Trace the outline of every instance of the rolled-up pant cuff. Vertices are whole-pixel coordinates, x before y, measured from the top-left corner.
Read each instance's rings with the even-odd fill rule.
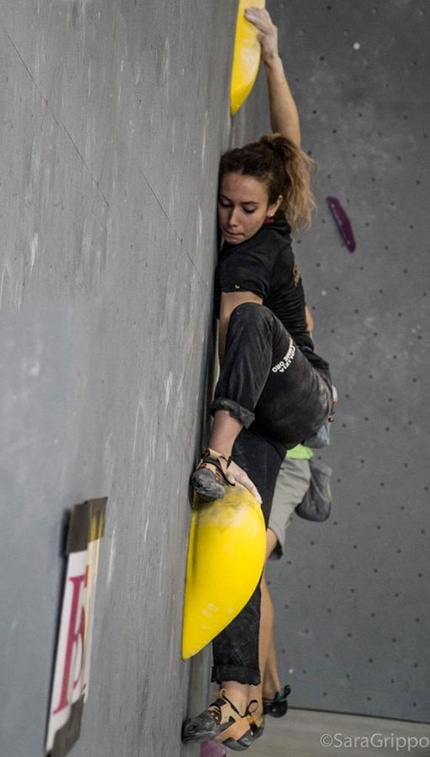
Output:
[[[259,685],[261,681],[260,671],[245,667],[229,666],[213,666],[212,671],[212,682],[221,683],[224,681],[235,681],[242,684]]]
[[[211,404],[210,408],[210,412],[212,415],[218,410],[228,410],[232,416],[238,419],[245,428],[249,428],[255,418],[255,414],[251,411],[245,408],[233,400],[225,398],[215,398]]]

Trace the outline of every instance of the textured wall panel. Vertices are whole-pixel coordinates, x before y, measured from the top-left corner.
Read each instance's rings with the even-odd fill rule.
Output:
[[[0,752],[3,757],[37,757],[43,753],[63,564],[62,554],[63,510],[90,497],[108,496],[107,525],[101,550],[89,701],[85,707],[82,737],[72,752],[75,757],[172,756],[196,751],[180,746],[180,727],[185,713],[190,666],[180,660],[182,599],[189,518],[188,477],[198,450],[206,369],[215,245],[215,209],[218,157],[229,138],[228,89],[235,11],[227,1],[206,6],[180,0],[173,11],[171,3],[74,1],[32,2],[16,0],[1,3],[0,61],[2,102],[0,209],[2,244],[0,267],[1,526],[0,562],[2,587],[0,689]]]

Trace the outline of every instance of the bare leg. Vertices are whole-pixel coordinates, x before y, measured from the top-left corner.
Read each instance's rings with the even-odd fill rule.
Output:
[[[274,619],[274,609],[264,576],[263,577],[260,584],[261,594],[261,608],[259,638],[259,652],[261,684],[257,686],[250,686],[250,700],[257,700],[257,705],[254,714],[257,721],[261,720],[263,713],[263,685],[269,658],[275,656],[273,635]]]
[[[265,599],[270,607],[267,614],[269,619],[265,622],[270,622],[270,627],[268,630],[268,638],[265,663],[262,673],[262,696],[267,699],[273,699],[281,689],[280,679],[278,674],[276,653],[274,635],[274,608],[268,588],[266,583],[267,594]]]
[[[208,447],[221,454],[228,459],[231,455],[234,443],[237,437],[242,429],[242,425],[238,419],[231,415],[228,410],[218,410],[215,412]]]
[[[263,693],[266,698],[273,698],[280,689],[280,683],[277,668],[274,634],[274,608],[264,574],[260,585],[261,593],[261,608],[259,638],[259,655],[261,682],[260,686],[250,686],[250,700],[255,699],[258,704],[254,714],[258,722],[263,716]],[[266,564],[277,542],[276,534],[269,528],[266,535]]]
[[[266,582],[267,596],[267,600],[270,606],[269,613],[272,618],[270,637],[266,654],[266,663],[262,672],[263,696],[268,699],[272,699],[281,688],[277,665],[274,632],[274,607]],[[277,538],[275,533],[268,527],[266,535],[266,565],[269,558],[277,544]]]

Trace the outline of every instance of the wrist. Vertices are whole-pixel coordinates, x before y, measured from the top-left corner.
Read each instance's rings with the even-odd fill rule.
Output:
[[[266,67],[271,68],[269,67],[274,67],[278,64],[281,63],[282,66],[282,61],[281,57],[277,51],[273,51],[273,52],[267,54],[263,56],[263,61]]]

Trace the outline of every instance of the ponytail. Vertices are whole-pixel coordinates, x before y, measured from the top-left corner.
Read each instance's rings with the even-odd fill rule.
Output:
[[[282,194],[283,198],[280,208],[294,231],[308,228],[311,224],[311,213],[315,206],[315,201],[311,186],[311,175],[316,166],[315,162],[302,150],[291,141],[280,135],[262,136],[260,143],[270,149],[282,160],[283,168],[283,175],[279,176],[279,171],[274,172],[273,181],[268,180],[269,196],[269,203],[275,202],[278,196]],[[282,179],[284,184],[282,190],[278,192]],[[276,191],[276,198],[272,198]],[[272,183],[272,192],[269,190]]]
[[[311,187],[311,175],[316,165],[313,160],[289,139],[278,134],[264,136],[258,141],[230,151],[224,154],[221,159],[220,172],[220,178],[229,172],[252,176],[258,180],[265,183],[267,188],[269,205],[274,204],[281,194],[283,199],[278,212],[282,212],[289,223],[293,231],[305,229],[311,225],[311,216],[315,201]]]

